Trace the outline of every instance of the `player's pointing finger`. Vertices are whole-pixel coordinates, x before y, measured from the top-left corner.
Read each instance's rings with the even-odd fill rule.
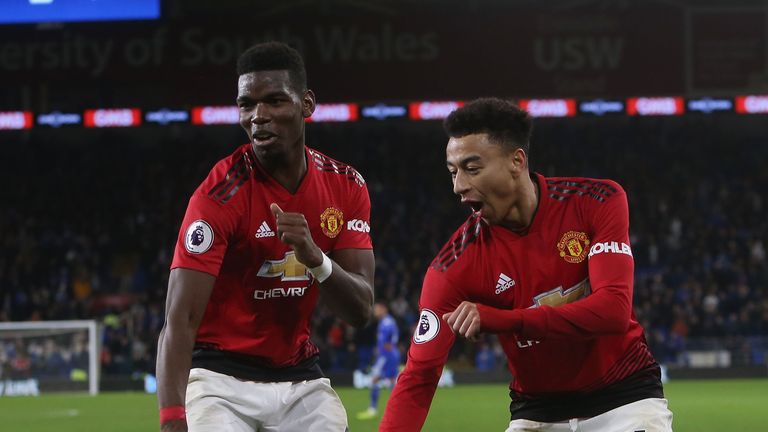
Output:
[[[283,214],[284,214],[284,212],[276,203],[272,203],[271,205],[270,203],[270,209],[276,219]]]

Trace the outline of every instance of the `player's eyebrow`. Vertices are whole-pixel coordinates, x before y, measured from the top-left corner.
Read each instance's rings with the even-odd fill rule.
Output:
[[[461,166],[466,166],[467,164],[481,160],[481,157],[478,155],[470,155],[458,161],[458,165]],[[450,161],[446,161],[447,166],[454,166],[454,164]]]
[[[471,162],[473,162],[481,160],[481,157],[478,155],[470,155],[472,156],[468,156],[460,161],[460,165],[464,165],[464,166]]]
[[[278,98],[286,97],[290,97],[286,92],[282,91],[274,91],[261,96],[257,99],[249,95],[241,95],[236,98],[236,102],[240,103],[241,102],[253,102],[257,100],[262,100]]]

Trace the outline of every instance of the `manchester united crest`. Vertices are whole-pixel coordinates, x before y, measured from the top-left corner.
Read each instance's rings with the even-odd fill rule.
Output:
[[[581,263],[587,256],[589,249],[590,240],[584,232],[570,231],[565,233],[557,244],[560,256],[568,263]]]
[[[324,234],[330,238],[335,238],[340,233],[344,223],[342,211],[333,207],[329,207],[320,215],[321,223],[321,227]]]

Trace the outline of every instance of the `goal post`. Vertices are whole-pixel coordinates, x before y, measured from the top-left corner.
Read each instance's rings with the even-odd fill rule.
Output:
[[[100,349],[99,326],[95,320],[72,320],[66,321],[13,322],[0,322],[0,396],[31,395],[53,392],[71,392],[86,391],[92,395],[98,394],[99,384],[99,355]]]

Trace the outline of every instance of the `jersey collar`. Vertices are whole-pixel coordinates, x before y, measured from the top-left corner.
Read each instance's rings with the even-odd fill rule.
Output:
[[[304,155],[307,166],[307,170],[298,187],[295,193],[291,193],[287,190],[268,173],[260,163],[258,159],[252,154],[252,150],[249,147],[248,151],[255,162],[254,165],[258,173],[258,177],[262,179],[267,184],[269,188],[276,192],[281,197],[289,198],[298,196],[304,193],[309,186],[316,170],[308,147],[305,144],[304,149]]]

